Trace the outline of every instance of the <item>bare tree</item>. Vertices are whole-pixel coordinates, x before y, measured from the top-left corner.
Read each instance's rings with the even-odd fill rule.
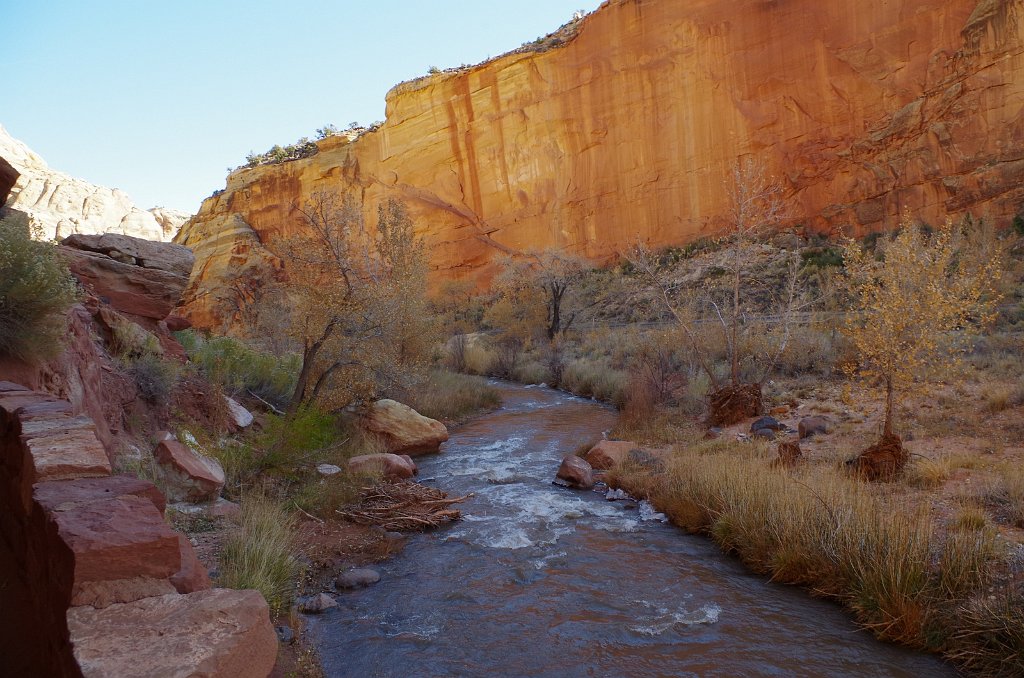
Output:
[[[570,328],[580,315],[589,305],[576,294],[581,283],[593,268],[582,257],[548,248],[540,251],[528,251],[518,257],[507,257],[502,262],[503,270],[496,280],[496,286],[499,292],[498,310],[491,314],[493,318],[502,314],[515,316],[519,323],[526,325],[543,324],[543,331],[550,342]],[[509,305],[509,309],[501,309],[502,304]]]

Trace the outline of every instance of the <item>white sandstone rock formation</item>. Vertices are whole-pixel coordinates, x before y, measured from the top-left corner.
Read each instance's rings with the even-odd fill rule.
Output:
[[[50,168],[45,161],[22,142],[15,139],[0,124],[0,156],[21,174],[12,190],[6,206],[25,213],[43,228],[43,235],[47,238],[62,239],[72,234],[92,234],[117,233],[157,241],[170,241],[189,216],[179,211],[160,207],[147,211],[138,208],[122,190],[99,186]]]

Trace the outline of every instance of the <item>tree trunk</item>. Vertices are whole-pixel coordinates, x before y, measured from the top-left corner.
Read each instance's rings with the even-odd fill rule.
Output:
[[[295,388],[290,401],[286,409],[286,416],[290,418],[297,412],[304,398],[309,383],[312,370],[319,348],[319,344],[314,344],[304,348],[302,364]]]
[[[893,405],[893,384],[891,376],[886,376],[886,408],[883,433],[883,437],[888,437],[892,435]]]
[[[740,297],[739,243],[737,243],[737,255],[734,264],[736,268],[735,273],[733,295],[733,309],[731,327],[731,338],[730,342],[731,354],[731,374],[732,384],[736,387],[740,382],[739,368],[738,333]]]
[[[561,330],[560,307],[562,297],[564,293],[564,288],[560,288],[552,284],[550,291],[550,321],[547,333],[549,341],[552,341]]]

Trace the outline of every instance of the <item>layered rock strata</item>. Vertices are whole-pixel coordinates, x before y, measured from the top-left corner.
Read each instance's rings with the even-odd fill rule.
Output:
[[[164,498],[152,483],[127,476],[112,476],[105,452],[89,420],[72,415],[70,403],[8,382],[0,382],[0,574],[5,584],[0,591],[0,674],[14,676],[268,675],[275,661],[277,644],[266,603],[257,592],[210,589],[210,583],[188,540],[171,530],[163,518]]]
[[[639,240],[657,246],[677,245],[720,231],[730,215],[730,170],[739,157],[760,160],[783,184],[791,225],[862,233],[894,225],[903,207],[932,223],[968,212],[1006,224],[1024,203],[1024,127],[1020,111],[1024,97],[1024,4],[1019,0],[692,0],[609,0],[560,38],[471,67],[432,75],[399,85],[388,94],[386,123],[354,140],[342,135],[319,142],[319,153],[301,160],[234,171],[223,190],[207,199],[176,239],[196,251],[197,261],[184,308],[200,326],[216,325],[225,313],[212,305],[225,280],[253,266],[275,266],[275,242],[303,228],[296,207],[319,190],[352,190],[361,200],[369,223],[383,199],[404,199],[429,247],[434,280],[471,276],[486,282],[498,254],[556,246],[600,261],[612,258]]]
[[[41,227],[46,238],[59,239],[74,234],[120,233],[159,241],[169,241],[189,216],[182,212],[161,207],[146,211],[136,207],[128,195],[121,190],[98,186],[53,169],[38,155],[0,126],[0,203],[8,193],[2,189],[6,182],[2,177],[6,174],[3,166],[9,166],[19,173],[6,207],[28,214]]]

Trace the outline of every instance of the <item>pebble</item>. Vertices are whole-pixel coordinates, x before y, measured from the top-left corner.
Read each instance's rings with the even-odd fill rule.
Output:
[[[293,643],[295,639],[294,631],[287,625],[275,626],[275,630],[280,642],[287,645]]]

